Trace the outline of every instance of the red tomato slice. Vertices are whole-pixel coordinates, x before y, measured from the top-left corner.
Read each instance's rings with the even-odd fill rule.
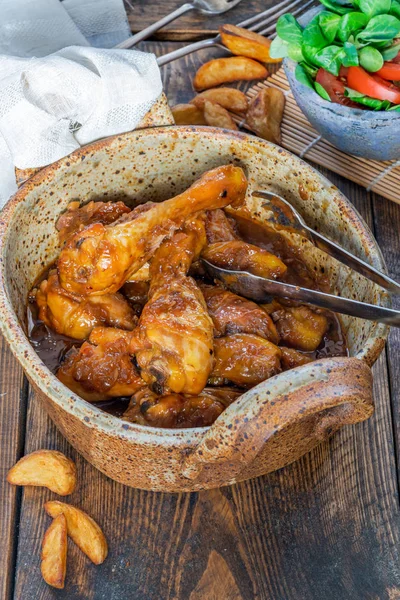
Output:
[[[385,80],[400,81],[400,63],[384,62],[383,66],[380,70],[376,72],[376,76],[377,75]]]
[[[364,108],[359,104],[355,103],[345,96],[345,83],[321,67],[317,73],[316,80],[327,92],[332,102],[355,108]],[[340,71],[340,77],[345,78],[347,74],[346,70],[343,66]]]
[[[387,100],[395,104],[400,104],[400,89],[376,75],[372,76],[360,66],[349,67],[348,76],[348,87],[362,94],[381,100]]]

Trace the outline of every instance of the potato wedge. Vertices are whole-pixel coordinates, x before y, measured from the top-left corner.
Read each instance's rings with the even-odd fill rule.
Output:
[[[237,130],[237,126],[230,115],[227,110],[218,104],[213,103],[203,98],[201,102],[203,106],[204,115],[207,125],[215,127],[225,128],[226,129]]]
[[[277,59],[271,58],[269,50],[271,44],[271,40],[259,34],[234,25],[227,24],[220,26],[219,30],[223,45],[227,47],[233,54],[240,56],[248,57],[266,63],[277,63],[283,59]]]
[[[85,512],[75,507],[59,501],[47,501],[44,506],[47,514],[54,518],[63,513],[67,523],[67,533],[78,547],[88,556],[93,563],[97,565],[102,563],[106,558],[108,551],[107,541],[99,525]]]
[[[281,144],[281,124],[285,103],[285,97],[281,90],[274,88],[267,88],[260,91],[251,101],[246,116],[246,122],[250,130],[260,137],[274,143]]]
[[[206,99],[217,104],[230,111],[237,113],[245,113],[248,107],[248,99],[244,93],[234,88],[224,87],[220,87],[203,91],[190,101],[190,103],[199,106],[198,102]]]
[[[205,125],[206,123],[202,110],[201,110],[193,104],[179,104],[172,107],[171,109],[176,125]]]
[[[67,553],[67,523],[64,515],[60,513],[53,521],[45,533],[42,544],[41,561],[41,571],[43,578],[47,584],[59,589],[63,589],[66,575]]]
[[[195,76],[193,84],[196,90],[202,90],[212,88],[225,83],[240,80],[264,79],[268,76],[268,72],[265,66],[249,58],[240,56],[233,56],[235,57],[220,58],[212,60],[202,65],[198,70]]]
[[[39,450],[22,457],[9,471],[7,477],[8,482],[13,485],[46,487],[55,493],[62,496],[70,494],[75,490],[76,484],[76,469],[75,464],[62,453],[54,450]]]

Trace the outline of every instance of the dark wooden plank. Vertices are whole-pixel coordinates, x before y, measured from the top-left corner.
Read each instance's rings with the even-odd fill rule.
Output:
[[[194,494],[159,494],[130,489],[112,482],[79,457],[60,436],[44,414],[35,396],[30,398],[26,452],[42,447],[56,447],[78,461],[79,489],[67,500],[86,510],[101,523],[110,543],[110,555],[102,566],[94,567],[73,544],[69,545],[67,586],[57,597],[70,600],[87,599],[181,599],[220,598],[292,600],[306,599],[381,600],[389,597],[387,589],[400,589],[398,507],[391,433],[391,418],[383,357],[375,374],[376,414],[369,422],[346,429],[299,462],[277,473],[229,488]],[[41,580],[39,557],[41,540],[49,521],[42,508],[44,500],[55,496],[46,490],[25,489],[22,504],[15,598],[50,599],[55,595]]]
[[[219,26],[225,23],[238,23],[266,9],[273,4],[272,0],[266,0],[262,3],[257,0],[242,0],[238,5],[225,14],[213,16],[204,15],[197,11],[192,11],[167,26],[154,35],[152,39],[175,41],[180,40],[196,40],[205,38],[217,33]],[[133,33],[140,31],[176,9],[183,4],[182,0],[165,0],[156,4],[145,0],[124,0],[130,26]]]
[[[400,221],[400,205],[389,201],[375,194],[371,194],[373,204],[375,227],[375,233],[387,265],[390,275],[400,281],[400,229],[399,225]],[[392,328],[389,336],[388,345],[388,364],[390,380],[390,385],[393,409],[393,417],[395,425],[395,432],[397,452],[396,451],[399,481],[400,483],[400,472],[399,468],[400,454],[400,376],[399,367],[400,345],[400,330],[396,328]],[[392,300],[393,308],[400,310],[400,297],[393,296]]]
[[[6,482],[7,471],[22,455],[24,442],[27,384],[24,385],[22,370],[13,357],[4,340],[0,335],[0,422],[1,426],[0,445],[1,457],[0,474],[0,553],[2,564],[0,571],[0,598],[7,600],[12,597],[13,582],[17,543],[17,529],[19,517],[20,491]]]
[[[57,592],[58,598],[72,600],[124,600],[131,597],[140,600],[297,600],[305,598],[309,600],[392,600],[400,595],[399,546],[399,512],[393,440],[393,428],[385,357],[383,355],[374,369],[376,413],[368,422],[342,430],[332,439],[298,462],[276,473],[231,487],[194,494],[159,494],[126,488],[106,478],[78,456],[55,429],[44,413],[35,395],[30,398],[27,426],[26,452],[43,447],[54,447],[66,452],[78,465],[79,489],[68,499],[89,512],[103,527],[110,544],[110,555],[102,566],[95,567],[70,543],[66,590]],[[22,501],[17,569],[14,598],[49,600],[57,595],[40,580],[39,558],[41,539],[49,521],[42,508],[43,502],[54,495],[45,490],[25,489]],[[164,81],[170,102],[185,101],[193,95],[190,86],[193,69],[202,59],[197,56],[181,60],[173,69],[163,68]],[[370,198],[361,188],[331,174],[331,179],[348,195],[369,223],[373,223]],[[146,44],[146,48],[160,52],[160,45]],[[176,45],[162,45],[167,51]]]

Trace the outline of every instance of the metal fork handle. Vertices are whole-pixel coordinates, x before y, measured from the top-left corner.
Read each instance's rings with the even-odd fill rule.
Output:
[[[213,38],[202,40],[188,45],[166,54],[157,58],[157,62],[158,66],[162,66],[183,57],[196,51],[205,48],[215,46],[219,46],[221,41],[220,35],[218,35]],[[227,50],[226,48],[223,49]]]
[[[219,46],[227,51],[229,50],[220,44],[221,40],[219,33],[216,37],[193,43],[179,49],[166,54],[157,58],[157,65],[162,66],[201,49],[214,46]],[[271,20],[271,26],[259,32],[263,35],[274,32],[275,24],[272,23],[273,19],[272,12],[276,18],[286,10],[298,5],[298,1],[295,1],[290,4],[286,5],[284,10],[276,12],[276,7],[272,7],[260,14],[241,22],[237,26],[246,28],[259,20],[261,15],[270,16]],[[307,7],[313,3],[313,0],[310,0],[292,12],[294,16],[302,12]],[[249,28],[249,31],[257,29],[257,26],[253,26]],[[276,36],[272,35],[271,38]]]
[[[331,256],[360,274],[389,291],[396,294],[400,294],[400,284],[385,274],[379,271],[372,266],[355,256],[334,242],[307,226],[303,227],[309,232],[319,248]]]
[[[131,48],[157,31],[184,14],[195,8],[192,4],[186,3],[177,9],[146,28],[114,47],[120,49],[127,49]]]

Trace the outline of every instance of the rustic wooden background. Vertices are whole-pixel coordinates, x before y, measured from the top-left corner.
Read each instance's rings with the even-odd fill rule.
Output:
[[[398,443],[400,431],[399,405],[400,379],[399,369],[400,331],[393,330],[387,348],[374,368],[376,413],[368,422],[345,429],[298,462],[276,473],[238,485],[213,491],[188,494],[162,494],[130,489],[111,481],[84,461],[60,435],[42,409],[4,342],[0,340],[0,410],[1,452],[0,505],[0,598],[6,600],[47,600],[55,598],[67,600],[335,600],[400,600],[400,547]],[[96,567],[70,542],[66,587],[62,592],[51,589],[42,581],[39,568],[41,539],[49,521],[42,508],[45,500],[54,496],[46,490],[13,488],[5,483],[6,471],[21,455],[40,448],[58,448],[77,462],[80,488],[67,500],[89,512],[102,526],[109,541],[110,553],[104,564]],[[393,277],[400,279],[400,207],[325,170],[320,169],[350,198],[375,233]],[[205,37],[225,20],[235,23],[274,3],[270,0],[244,0],[226,17],[208,19],[191,13],[140,47],[161,54],[172,50],[185,41]],[[193,94],[191,79],[196,67],[216,52],[208,50],[162,68],[165,88],[171,103],[188,100]],[[137,31],[179,5],[179,1],[125,0],[132,30]],[[400,302],[396,299],[393,304],[400,310]]]

